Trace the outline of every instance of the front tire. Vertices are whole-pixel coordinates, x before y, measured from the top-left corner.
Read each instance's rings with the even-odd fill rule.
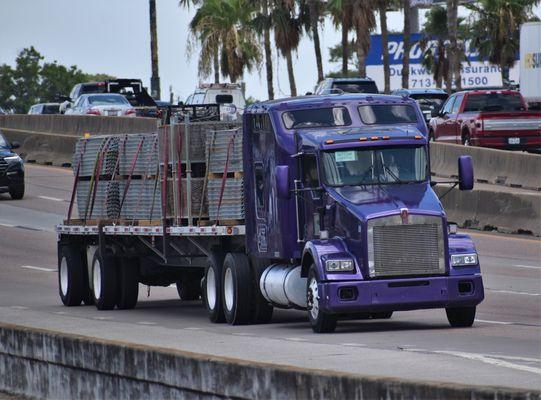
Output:
[[[328,314],[320,309],[320,300],[316,270],[315,266],[313,263],[310,268],[307,283],[307,294],[308,316],[312,328],[315,333],[330,333],[335,331],[337,322],[337,319],[335,315]]]
[[[452,327],[471,327],[474,323],[476,312],[476,306],[472,306],[469,307],[446,308],[446,312],[449,323]]]
[[[205,274],[203,288],[202,292],[203,296],[203,302],[207,310],[210,321],[214,323],[220,323],[225,321],[225,318],[222,303],[222,273],[224,257],[222,253],[214,252],[208,258],[208,262]]]
[[[79,306],[83,300],[84,294],[84,266],[80,251],[77,247],[66,245],[61,245],[59,253],[58,270],[59,294],[63,304],[66,306]]]
[[[25,187],[24,185],[20,185],[18,186],[10,187],[9,189],[9,193],[12,199],[14,200],[18,200],[23,199],[25,192]]]
[[[225,258],[223,269],[223,301],[225,320],[232,325],[239,325],[251,323],[252,292],[253,286],[251,276],[250,263],[248,257],[242,253],[228,253]]]
[[[101,255],[99,251],[96,251],[92,264],[92,295],[94,303],[98,310],[113,310],[117,302],[118,293],[117,276],[118,269],[117,264],[117,260],[110,254]]]

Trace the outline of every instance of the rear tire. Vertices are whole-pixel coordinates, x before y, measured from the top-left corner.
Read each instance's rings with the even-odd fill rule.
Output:
[[[10,187],[9,189],[9,193],[12,199],[14,200],[18,200],[23,199],[25,192],[25,186],[23,185],[17,185],[19,186]]]
[[[307,283],[307,293],[308,317],[312,328],[315,333],[331,333],[335,331],[337,322],[337,317],[334,315],[328,314],[322,311],[319,306],[319,297],[318,282],[314,263],[310,268]]]
[[[449,323],[452,327],[471,327],[474,323],[476,312],[476,306],[472,306],[469,307],[446,308],[446,312]]]
[[[201,287],[201,281],[200,277],[187,276],[176,282],[177,291],[179,296],[180,300],[185,301],[190,301],[199,300],[202,294]]]
[[[84,271],[81,253],[77,247],[68,245],[62,245],[59,252],[58,269],[59,294],[63,304],[66,306],[77,306],[81,304],[84,296]]]
[[[117,259],[109,254],[101,255],[99,251],[96,251],[92,264],[92,295],[94,303],[98,310],[112,310],[116,306],[118,295],[118,291],[117,276],[118,272]]]
[[[207,310],[210,321],[216,323],[220,323],[225,321],[222,303],[222,273],[224,257],[222,253],[215,252],[210,254],[205,274],[204,283],[202,290],[203,298],[203,302]]]
[[[250,263],[248,257],[242,253],[228,253],[224,261],[222,278],[223,282],[223,302],[225,318],[228,323],[232,325],[240,325],[250,323],[252,318],[251,308],[253,304],[252,301],[252,288],[253,286],[251,276]]]
[[[120,264],[118,267],[118,301],[117,303],[118,309],[133,309],[136,305],[138,300],[139,286],[139,264],[138,259],[133,258],[124,257],[120,259]]]

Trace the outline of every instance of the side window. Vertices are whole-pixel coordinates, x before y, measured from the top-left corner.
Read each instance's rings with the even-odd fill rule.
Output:
[[[317,168],[317,164],[315,155],[311,154],[303,155],[302,162],[302,178],[303,186],[308,187],[315,188],[319,186],[319,182]]]
[[[457,95],[454,102],[451,110],[451,114],[457,114],[463,99],[464,95],[465,94],[459,94],[461,95]]]
[[[455,96],[451,96],[444,105],[442,109],[442,112],[446,113],[450,113],[455,99]]]
[[[81,85],[76,85],[72,90],[70,94],[70,97],[72,101],[75,101],[77,96],[78,90],[80,86]]]

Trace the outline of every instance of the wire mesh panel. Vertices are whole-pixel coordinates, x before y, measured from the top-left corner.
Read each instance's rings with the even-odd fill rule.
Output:
[[[231,219],[236,220],[244,219],[244,201],[243,178],[227,178],[224,183],[223,179],[210,179],[208,183],[208,191],[207,195],[209,207],[209,220]]]
[[[227,163],[227,172],[239,172],[243,170],[242,145],[242,133],[240,129],[232,129],[234,130],[211,131],[207,132],[206,139],[206,155],[208,162],[208,170],[212,173],[225,173]]]

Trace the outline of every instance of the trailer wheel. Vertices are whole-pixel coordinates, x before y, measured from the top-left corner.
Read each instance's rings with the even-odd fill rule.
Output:
[[[62,303],[66,306],[77,306],[81,304],[84,294],[84,276],[83,261],[81,255],[81,253],[77,247],[68,245],[62,245],[60,248],[58,264],[58,271],[59,293]]]
[[[319,302],[320,298],[319,296],[318,283],[315,266],[313,263],[310,268],[307,283],[307,294],[308,316],[313,331],[317,333],[330,333],[335,331],[337,320],[336,316],[324,312],[320,309]]]
[[[117,302],[118,295],[117,276],[118,269],[117,264],[117,260],[110,254],[101,255],[99,251],[96,251],[92,264],[92,294],[93,300],[98,310],[110,310],[114,308]]]
[[[252,312],[252,301],[253,283],[251,277],[250,263],[248,257],[242,253],[228,253],[225,258],[223,269],[223,301],[225,318],[229,324],[236,325],[247,324],[251,322]]]
[[[476,313],[476,309],[475,305],[470,307],[446,308],[446,312],[449,323],[452,327],[471,327],[474,322]]]
[[[132,258],[124,257],[120,259],[118,275],[118,293],[119,293],[117,305],[119,309],[133,309],[136,305],[138,300],[139,286],[139,262],[137,258]]]
[[[180,299],[183,301],[192,301],[200,299],[202,294],[201,287],[201,279],[198,277],[186,277],[176,282],[177,291]]]
[[[223,261],[224,257],[222,253],[214,252],[208,258],[208,262],[203,283],[203,288],[202,292],[203,296],[203,301],[207,310],[210,321],[216,323],[224,322],[225,318],[222,305],[222,278]]]

